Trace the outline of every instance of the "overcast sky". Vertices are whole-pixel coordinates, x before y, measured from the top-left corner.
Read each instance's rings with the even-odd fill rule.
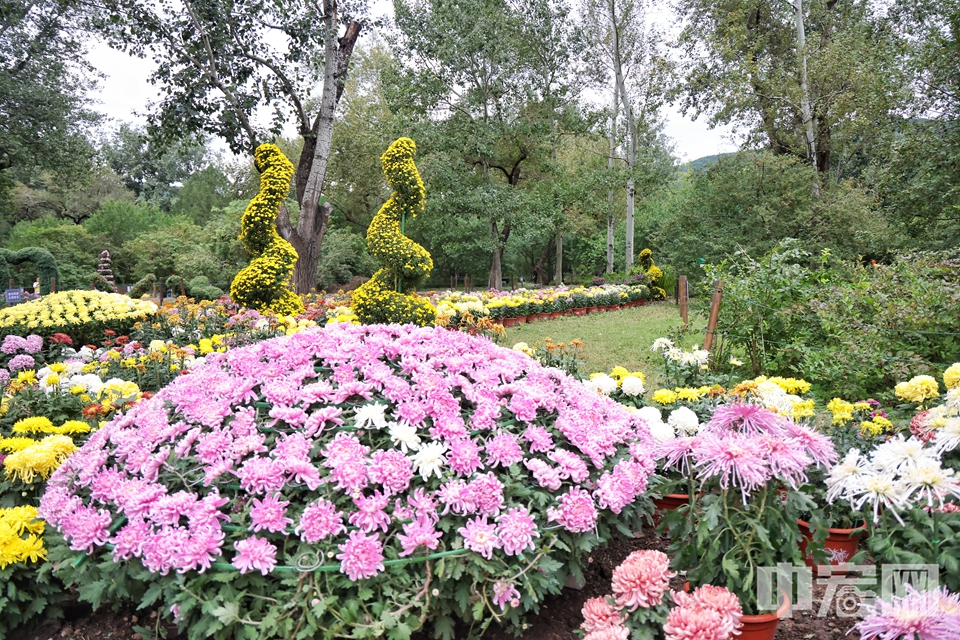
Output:
[[[158,93],[147,79],[154,65],[149,61],[133,58],[121,52],[115,51],[102,44],[96,44],[91,47],[88,57],[89,61],[106,76],[101,82],[99,91],[92,97],[100,102],[98,109],[113,121],[113,128],[123,122],[143,123],[148,104],[157,98]],[[668,106],[664,112],[667,121],[666,133],[674,142],[678,158],[682,161],[690,161],[701,157],[736,150],[736,145],[731,139],[729,128],[709,129],[703,120],[695,121],[683,116],[675,109]],[[374,13],[392,17],[392,2],[381,0],[373,0]]]

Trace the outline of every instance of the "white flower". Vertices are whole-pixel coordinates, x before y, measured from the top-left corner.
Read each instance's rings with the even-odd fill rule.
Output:
[[[662,421],[662,415],[659,409],[651,406],[639,408],[637,413],[643,420],[650,424]]]
[[[888,441],[876,447],[873,453],[872,460],[874,468],[883,473],[890,473],[901,472],[909,468],[915,467],[922,460],[929,459],[935,455],[932,449],[925,448],[924,443],[914,436],[905,441],[900,434],[897,438]]]
[[[668,424],[678,432],[684,435],[693,435],[697,433],[700,424],[697,415],[690,409],[686,407],[680,407],[670,413],[668,420]]]
[[[946,421],[945,425],[936,431],[936,434],[932,444],[940,454],[951,451],[960,446],[960,419],[954,418]]]
[[[960,387],[955,387],[955,388],[948,390],[946,394],[946,406],[953,412],[960,411]]]
[[[646,391],[642,380],[636,376],[625,376],[621,381],[621,389],[626,396],[633,397],[641,395]]]
[[[598,393],[605,395],[609,395],[617,389],[617,383],[615,379],[608,375],[603,373],[594,375],[589,379],[583,383],[590,389]]]
[[[949,495],[960,497],[960,486],[953,476],[955,470],[942,468],[940,460],[931,459],[921,461],[917,466],[907,469],[903,475],[903,481],[905,485],[904,501],[916,493],[919,499],[926,498],[927,507],[932,507],[935,499],[942,506],[945,497]]]
[[[421,441],[417,433],[417,428],[403,421],[399,423],[388,423],[389,435],[393,443],[401,449],[403,453],[407,453],[409,449],[416,451],[420,446]]]
[[[372,404],[363,405],[355,409],[355,426],[359,429],[368,428],[381,429],[387,426],[385,414],[388,405],[377,402]]]
[[[739,367],[744,365],[744,362],[732,356],[729,360],[729,364],[735,367]]]
[[[188,370],[191,370],[203,364],[207,361],[205,356],[199,356],[201,357],[191,358],[185,360],[185,365]]]
[[[655,422],[650,421],[647,423],[650,427],[650,431],[653,438],[656,443],[660,443],[670,439],[674,439],[676,435],[672,426],[659,420]]]
[[[859,485],[853,493],[851,503],[858,511],[868,502],[873,503],[874,522],[879,522],[879,510],[881,506],[888,507],[902,526],[904,523],[897,512],[902,508],[904,497],[903,485],[895,480],[893,474],[863,475],[860,480]]]
[[[708,364],[709,358],[709,351],[703,349],[699,349],[695,346],[692,352],[692,356],[698,364],[702,366]]]
[[[676,347],[671,346],[664,351],[663,354],[666,359],[672,361],[681,361],[686,354],[680,349]]]
[[[413,458],[413,463],[415,471],[419,473],[422,479],[426,482],[433,473],[438,477],[442,477],[441,468],[446,462],[444,454],[447,448],[443,443],[432,442],[420,448]]]
[[[828,501],[833,502],[846,494],[848,501],[856,490],[860,488],[863,475],[868,472],[868,462],[857,448],[848,451],[842,461],[831,469],[825,483],[828,488],[827,497]]]
[[[652,343],[651,351],[664,351],[667,349],[674,347],[674,343],[667,338],[662,337],[654,340],[653,345]]]

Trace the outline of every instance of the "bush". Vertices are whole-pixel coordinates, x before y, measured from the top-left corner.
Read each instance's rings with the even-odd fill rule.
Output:
[[[318,290],[334,291],[340,289],[358,277],[369,278],[377,269],[376,263],[367,251],[364,241],[360,236],[343,230],[331,230],[325,235],[321,252],[317,275],[317,286]]]
[[[726,262],[705,268],[710,286],[716,279],[724,279],[724,295],[717,332],[722,338],[712,357],[721,366],[730,350],[742,350],[750,360],[755,374],[791,375],[817,381],[817,391],[827,397],[839,396],[864,398],[887,393],[896,383],[917,373],[927,373],[960,359],[960,309],[955,302],[960,296],[960,255],[956,252],[896,254],[890,264],[862,263],[835,260],[828,250],[815,259],[794,240],[785,240],[758,261],[742,251]]]
[[[581,577],[590,551],[616,534],[631,536],[642,516],[633,505],[653,470],[652,440],[643,420],[559,371],[544,368],[524,354],[494,346],[489,340],[443,329],[340,324],[207,356],[210,365],[196,369],[102,428],[50,480],[40,511],[71,547],[50,538],[50,555],[67,584],[79,585],[81,598],[97,603],[128,597],[171,614],[189,638],[300,637],[407,638],[428,619],[437,637],[453,639],[455,620],[461,620],[479,634],[495,618],[514,626],[548,594],[560,591],[567,574]],[[77,567],[77,551],[94,556]]]
[[[153,273],[147,275],[134,284],[129,293],[129,297],[136,299],[140,298],[146,295],[152,295],[154,286],[158,280]]]
[[[203,276],[198,276],[189,281],[187,288],[191,297],[198,301],[203,300],[217,300],[225,294],[223,290],[210,284],[209,280]]]

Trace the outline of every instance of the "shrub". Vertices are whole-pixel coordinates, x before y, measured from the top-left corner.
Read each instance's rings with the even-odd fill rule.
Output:
[[[129,293],[130,297],[136,299],[146,295],[151,295],[153,292],[153,288],[157,281],[157,277],[152,273],[147,275],[134,284]]]
[[[28,247],[15,252],[7,249],[0,249],[0,281],[6,285],[10,278],[8,265],[16,265],[26,262],[31,262],[35,264],[40,285],[40,293],[45,294],[50,293],[51,278],[60,278],[56,260],[50,252],[42,248],[36,247]]]
[[[213,286],[205,276],[197,276],[189,281],[187,288],[191,297],[197,300],[214,300],[218,299],[224,295],[224,291],[216,286]]]
[[[479,633],[494,619],[514,625],[548,593],[558,593],[568,573],[581,578],[589,551],[618,532],[629,537],[641,521],[633,505],[653,469],[652,440],[643,420],[608,399],[592,393],[571,377],[485,339],[443,329],[339,324],[208,356],[208,362],[102,428],[51,478],[40,512],[71,546],[51,542],[50,554],[68,584],[81,585],[80,597],[97,603],[129,596],[150,607],[161,602],[190,638],[406,637],[429,619],[437,637],[454,638],[454,620],[462,620]],[[78,551],[94,555],[83,564],[72,562]]]

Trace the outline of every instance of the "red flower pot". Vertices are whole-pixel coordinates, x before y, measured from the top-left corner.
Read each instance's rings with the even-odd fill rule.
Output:
[[[503,318],[501,322],[505,328],[509,328],[513,327],[518,323],[516,318],[509,317],[507,318]]]
[[[594,314],[599,312],[599,307],[595,306],[593,306],[587,308],[587,313],[590,314]]]
[[[542,321],[551,319],[551,313],[542,313],[538,314],[538,319]]]
[[[829,566],[833,567],[849,563],[858,548],[860,537],[866,533],[866,522],[861,527],[844,529],[838,528],[828,528],[828,536],[825,541],[824,546],[827,553]],[[812,568],[818,568],[812,556],[807,553],[808,544],[812,539],[813,532],[807,521],[797,520],[803,539],[799,542],[800,550],[804,553],[806,565]],[[831,574],[844,575],[848,572],[843,569],[830,569]]]
[[[668,494],[660,498],[653,498],[652,500],[655,506],[655,510],[653,514],[653,523],[654,527],[659,526],[661,520],[664,512],[675,510],[684,505],[689,503],[689,494]]]
[[[538,318],[538,314],[530,314],[526,316],[526,319],[527,323],[531,323],[536,322]]]
[[[518,316],[514,318],[514,320],[516,325],[521,325],[526,323],[526,316]]]
[[[776,612],[757,615],[745,615],[741,617],[742,626],[740,630],[739,640],[774,640],[779,620],[789,612],[791,605],[789,594],[781,590],[782,603]]]
[[[550,313],[551,320],[552,319],[557,319],[562,315],[561,312],[557,311]]]
[[[583,316],[587,314],[587,309],[585,308],[574,308],[573,311],[574,315],[580,317],[578,316]]]

